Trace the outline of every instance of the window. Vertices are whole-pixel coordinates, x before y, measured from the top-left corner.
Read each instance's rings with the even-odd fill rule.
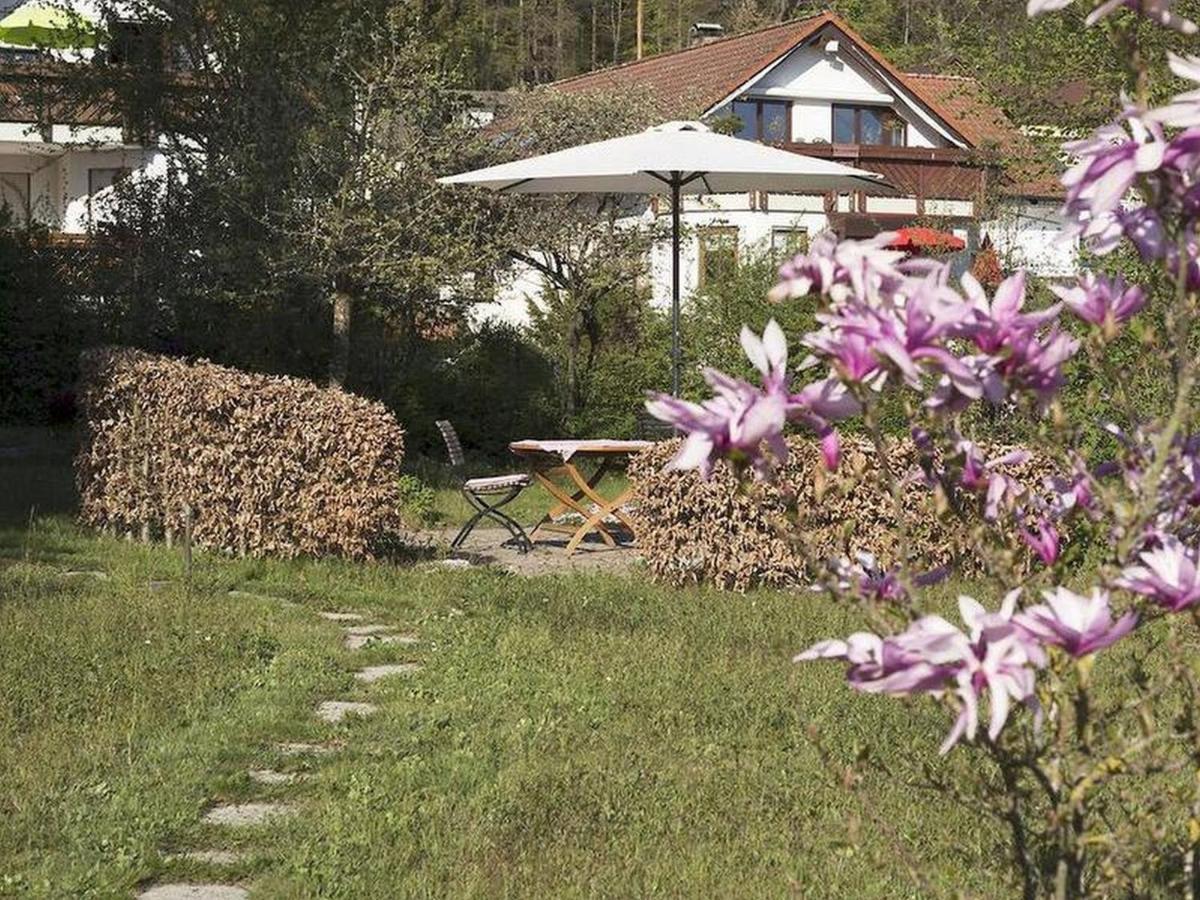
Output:
[[[762,100],[738,100],[733,102],[733,114],[741,123],[735,135],[743,139],[774,143],[791,142],[791,103],[784,101]]]
[[[719,282],[732,276],[737,271],[738,257],[738,241],[739,231],[736,226],[706,226],[698,229],[699,247],[699,288],[703,288],[713,281]]]
[[[771,254],[774,259],[781,259],[807,252],[809,245],[807,228],[789,226],[773,227],[771,233]]]
[[[14,173],[0,172],[0,224],[9,225],[24,225],[28,223],[30,208],[30,177],[28,173]]]
[[[889,108],[873,106],[854,106],[834,105],[832,115],[832,142],[839,144],[858,144],[882,146],[906,146],[906,125],[903,119]]]

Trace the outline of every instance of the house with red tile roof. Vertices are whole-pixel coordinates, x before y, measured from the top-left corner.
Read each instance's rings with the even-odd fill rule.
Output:
[[[957,236],[966,244],[955,264],[964,270],[986,239],[1007,268],[1022,266],[1044,276],[1064,276],[1075,272],[1078,246],[1059,240],[1061,189],[1053,162],[1041,162],[1033,142],[994,105],[979,82],[965,77],[900,71],[838,15],[829,12],[594,71],[551,84],[546,89],[583,95],[634,89],[692,105],[695,117],[730,129],[741,138],[775,144],[798,153],[832,159],[882,174],[902,196],[748,194],[687,197],[682,211],[690,236],[684,247],[684,293],[695,291],[753,244],[781,254],[805,245],[808,237],[830,229],[845,237],[864,237],[914,224],[932,225]],[[654,253],[655,299],[666,299],[667,247]],[[665,214],[663,204],[651,204],[650,209]]]

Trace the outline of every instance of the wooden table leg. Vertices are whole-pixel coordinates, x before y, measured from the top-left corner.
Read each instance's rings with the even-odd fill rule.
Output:
[[[612,514],[624,523],[628,522],[627,517],[617,508],[632,496],[632,489],[627,489],[611,501],[600,500],[597,504],[597,510],[584,523],[568,543],[566,551],[570,555],[587,534],[594,530],[604,530],[602,523],[605,517]],[[632,536],[634,533],[632,527],[628,526]]]
[[[558,509],[573,511],[579,514],[584,520],[584,526],[579,530],[570,530],[564,527],[562,531],[573,534],[571,541],[568,545],[568,553],[572,552],[585,535],[593,531],[597,531],[608,546],[615,547],[617,542],[608,528],[601,523],[588,527],[587,524],[593,516],[591,512],[582,506],[576,498],[595,493],[575,466],[568,463],[552,469],[535,471],[534,475],[537,480],[558,503],[543,518],[535,527],[532,533],[536,533],[540,529],[552,530],[550,524]],[[574,497],[552,479],[552,475],[563,473],[581,489]]]

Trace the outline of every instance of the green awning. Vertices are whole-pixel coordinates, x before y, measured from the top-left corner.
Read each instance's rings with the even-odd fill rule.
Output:
[[[39,2],[35,0],[21,6],[0,20],[0,42],[23,47],[45,47],[59,49],[69,49],[95,47],[100,39],[97,24],[80,15],[52,2]]]

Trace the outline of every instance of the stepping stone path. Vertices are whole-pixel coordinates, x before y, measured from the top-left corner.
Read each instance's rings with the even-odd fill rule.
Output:
[[[276,751],[285,756],[312,755],[330,755],[339,749],[338,745],[298,742],[288,742],[275,744]]]
[[[202,818],[205,823],[215,825],[240,827],[260,825],[272,820],[294,815],[299,811],[296,807],[286,804],[259,802],[219,805],[209,810]]]
[[[365,625],[351,626],[344,629],[345,633],[349,635],[357,635],[366,636],[393,633],[391,626],[379,624],[369,624]]]
[[[374,714],[378,711],[378,707],[373,704],[361,702],[335,701],[327,701],[322,703],[317,707],[316,714],[319,719],[332,724],[343,722],[347,717],[352,715],[364,717]]]
[[[216,884],[184,884],[162,884],[138,893],[138,900],[248,900],[250,894],[245,890],[236,886]]]
[[[300,813],[299,808],[291,803],[261,802],[218,804],[203,814],[202,821],[210,825],[236,827],[260,826]],[[359,613],[328,610],[317,614],[327,621],[345,623],[345,646],[351,650],[358,650],[372,643],[409,646],[421,643],[416,635],[396,633],[389,625],[364,623],[365,616]],[[137,895],[138,900],[249,900],[248,890],[236,885],[213,883],[166,883],[147,887]],[[244,851],[210,849],[181,851],[165,856],[167,862],[185,862],[216,866],[233,866],[246,861],[252,855]],[[380,709],[373,703],[346,701],[324,701],[316,707],[316,716],[327,723],[338,724],[353,716],[370,716]],[[390,677],[413,675],[423,667],[414,662],[368,666],[353,674],[358,681],[368,684]],[[282,756],[327,756],[340,749],[341,743],[280,742],[273,749]],[[247,776],[252,783],[267,786],[291,785],[304,779],[305,775],[268,769],[248,769]],[[228,591],[229,596],[277,603],[291,608],[298,605],[282,598],[233,589]],[[108,579],[107,574],[97,571],[68,571],[65,575]],[[150,590],[156,592],[171,586],[169,581],[150,581]]]
[[[351,634],[345,636],[345,645],[348,650],[360,650],[372,643],[377,643],[383,645],[395,645],[410,646],[418,644],[419,640],[416,636],[408,634],[381,633],[363,634]]]
[[[248,854],[242,852],[226,850],[192,850],[168,855],[165,860],[172,862],[182,861],[221,866],[230,866],[243,862],[249,858]]]
[[[267,769],[252,769],[248,771],[248,778],[255,783],[272,786],[292,784],[302,780],[300,774],[283,772]]]
[[[410,675],[420,671],[422,667],[416,663],[404,663],[385,665],[369,666],[355,673],[354,677],[362,683],[372,683],[388,677],[402,675]]]
[[[319,616],[327,620],[337,622],[353,622],[362,621],[364,616],[358,613],[329,611],[321,611]]]

